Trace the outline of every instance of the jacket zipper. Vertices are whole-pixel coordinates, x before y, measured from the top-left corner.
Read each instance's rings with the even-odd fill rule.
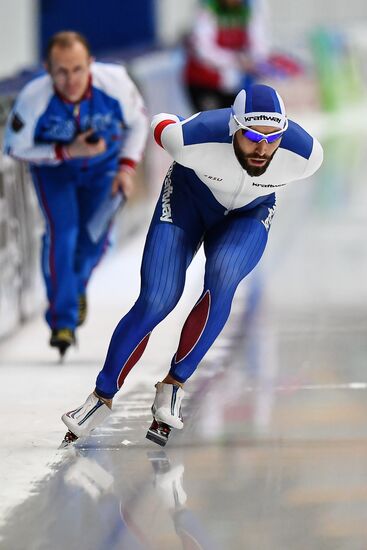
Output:
[[[240,183],[239,183],[235,192],[233,195],[230,205],[225,211],[224,214],[226,216],[232,210],[235,203],[244,186],[245,180],[245,173],[243,173]]]

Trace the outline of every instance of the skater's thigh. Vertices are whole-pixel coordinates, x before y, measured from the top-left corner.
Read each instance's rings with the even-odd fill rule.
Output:
[[[204,242],[204,248],[206,257],[205,276],[205,281],[208,286],[214,285],[226,288],[236,287],[239,283],[256,265],[260,259],[264,251],[267,241],[267,231],[261,220],[250,217],[240,217],[226,220],[224,223],[217,226],[206,235]]]
[[[267,235],[269,231],[275,210],[275,194],[271,194],[252,207],[246,208],[233,212],[220,222],[215,225],[206,233],[204,241],[204,247],[207,263],[226,263],[231,262],[236,263],[253,251],[258,248],[262,249],[267,240]]]
[[[163,223],[151,224],[147,237],[145,245],[141,270],[142,287],[155,287],[167,290],[170,287],[175,284],[183,285],[185,278],[186,270],[194,254],[195,250],[190,239],[182,228],[172,224]]]
[[[142,294],[149,294],[149,299],[155,301],[155,297],[163,302],[174,304],[182,293],[187,269],[201,242],[204,229],[199,213],[193,204],[192,197],[185,190],[182,179],[182,173],[174,163],[169,170],[164,180],[161,193],[156,206],[146,240],[141,271],[142,283]]]
[[[198,205],[198,201],[195,195],[190,189],[187,180],[189,177],[188,170],[174,162],[169,169],[164,180],[161,192],[156,205],[151,224],[150,232],[160,225],[179,228],[182,230],[180,231],[172,229],[172,233],[184,242],[189,252],[188,261],[190,262],[202,240],[206,228],[203,218],[203,213]]]

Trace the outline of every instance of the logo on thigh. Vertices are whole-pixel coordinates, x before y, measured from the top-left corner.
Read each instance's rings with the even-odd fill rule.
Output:
[[[171,195],[173,192],[173,188],[171,178],[173,167],[173,163],[168,171],[164,181],[163,187],[162,200],[162,213],[160,219],[161,221],[166,222],[173,223],[172,217],[171,200]]]
[[[271,208],[268,207],[268,215],[265,220],[261,220],[261,222],[264,226],[267,232],[268,231],[269,231],[271,225],[275,212],[276,206],[275,208],[275,205]]]

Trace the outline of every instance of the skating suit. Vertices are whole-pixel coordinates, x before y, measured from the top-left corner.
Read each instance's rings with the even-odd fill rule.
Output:
[[[142,99],[135,86],[122,66],[110,64],[92,63],[88,89],[78,104],[72,104],[56,93],[49,75],[45,74],[31,81],[20,93],[8,121],[5,138],[5,152],[13,157],[29,162],[37,195],[45,220],[46,230],[43,239],[42,266],[49,302],[46,318],[51,328],[75,328],[77,321],[77,297],[83,294],[92,271],[106,248],[107,234],[106,230],[95,243],[90,237],[86,227],[98,208],[108,196],[119,164],[124,164],[133,168],[141,157],[145,142],[148,124]],[[77,134],[91,128],[96,136],[105,138],[107,147],[105,152],[92,158],[66,159],[62,147],[72,142]]]
[[[235,155],[229,130],[230,109],[203,112],[183,121],[174,115],[162,114],[155,117],[152,124],[155,141],[173,157],[174,162],[167,173],[148,233],[141,268],[141,292],[134,306],[118,324],[112,337],[104,367],[98,376],[96,387],[102,397],[112,397],[118,390],[129,372],[142,355],[152,330],[176,306],[184,287],[186,270],[199,246],[203,243],[206,257],[203,292],[184,324],[178,348],[172,360],[170,373],[177,380],[183,382],[191,375],[223,327],[228,317],[234,293],[240,281],[256,266],[264,251],[275,208],[275,191],[283,190],[288,183],[311,176],[320,166],[323,154],[320,143],[292,120],[267,170],[261,177],[251,177],[242,168]]]

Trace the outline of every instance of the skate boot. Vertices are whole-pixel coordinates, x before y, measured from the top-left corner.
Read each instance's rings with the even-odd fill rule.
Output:
[[[77,326],[79,326],[83,325],[86,320],[88,311],[88,307],[87,298],[85,294],[81,294],[78,298],[78,315]]]
[[[88,397],[85,403],[79,407],[62,415],[61,419],[69,430],[66,434],[61,446],[66,446],[79,438],[87,435],[98,426],[111,414],[111,410],[104,401],[92,393]]]
[[[51,347],[55,347],[58,348],[61,359],[65,355],[66,351],[70,346],[75,344],[76,340],[75,338],[75,334],[73,330],[68,328],[63,328],[59,329],[53,329],[49,343]]]
[[[181,402],[184,396],[184,392],[180,386],[158,382],[156,385],[156,394],[154,402],[152,406],[153,421],[145,437],[164,447],[165,446],[172,428],[183,429],[183,419],[181,413]]]

